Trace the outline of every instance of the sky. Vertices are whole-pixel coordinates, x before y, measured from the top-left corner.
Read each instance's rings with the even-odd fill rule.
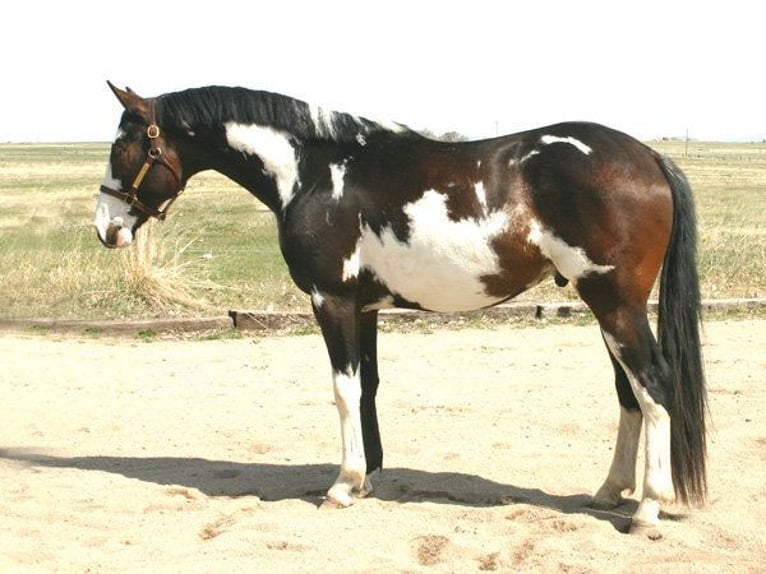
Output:
[[[747,0],[692,2],[674,0],[608,1],[585,0],[436,2],[420,0],[375,2],[330,0],[253,2],[222,0],[203,2],[167,0],[143,2],[28,0],[6,4],[0,24],[0,142],[51,142],[112,141],[122,108],[106,86],[106,79],[148,96],[204,85],[236,85],[282,93],[329,108],[380,120],[392,120],[439,134],[453,130],[472,138],[490,137],[567,120],[597,121],[644,139],[672,137],[725,141],[760,141],[766,139],[766,47],[760,3]]]

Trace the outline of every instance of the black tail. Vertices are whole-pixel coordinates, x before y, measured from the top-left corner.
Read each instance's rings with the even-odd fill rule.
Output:
[[[669,183],[674,203],[673,227],[661,274],[658,327],[658,341],[669,367],[672,378],[672,397],[670,401],[671,433],[671,454],[672,476],[677,498],[683,503],[704,503],[707,493],[706,466],[706,399],[705,376],[702,361],[700,337],[701,303],[697,263],[697,234],[695,209],[690,185],[681,170],[668,158],[658,156],[657,160]]]

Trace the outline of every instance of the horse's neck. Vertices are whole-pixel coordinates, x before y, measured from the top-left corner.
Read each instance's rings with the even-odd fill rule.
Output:
[[[191,171],[196,172],[211,169],[218,172],[246,189],[275,213],[279,213],[289,202],[293,195],[298,179],[298,152],[295,146],[297,140],[289,135],[269,127],[236,124],[232,122],[225,125],[226,141],[224,147],[201,158],[196,162],[197,168]],[[211,150],[212,146],[204,149]]]
[[[266,126],[255,124],[240,124],[231,122],[225,124],[227,144],[235,156],[239,155],[246,165],[253,173],[248,174],[250,178],[255,178],[254,187],[246,186],[250,191],[273,209],[277,207],[283,209],[290,202],[299,180],[298,173],[300,143],[294,135]],[[268,197],[266,202],[260,195],[265,193]]]

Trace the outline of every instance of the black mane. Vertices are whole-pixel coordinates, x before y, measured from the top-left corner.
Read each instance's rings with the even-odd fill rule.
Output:
[[[210,86],[166,94],[158,97],[157,114],[159,123],[195,130],[220,128],[225,122],[253,123],[288,132],[301,139],[326,139],[342,142],[349,141],[378,132],[391,130],[378,123],[342,112],[333,112],[319,108],[313,108],[305,102],[286,96],[265,91],[256,91],[239,87]],[[398,130],[411,131],[406,127],[395,124]]]

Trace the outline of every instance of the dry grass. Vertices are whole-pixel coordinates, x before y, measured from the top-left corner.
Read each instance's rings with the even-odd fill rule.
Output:
[[[163,237],[154,221],[149,221],[137,236],[135,244],[121,254],[120,273],[127,291],[134,297],[141,299],[148,307],[156,312],[161,312],[166,309],[180,306],[192,310],[203,310],[208,309],[212,306],[204,294],[223,288],[208,279],[202,279],[198,267],[193,260],[185,259],[186,251],[194,244],[194,240],[181,242],[177,240],[173,241]]]
[[[280,253],[273,216],[243,190],[216,173],[203,173],[193,179],[166,223],[141,228],[135,246],[121,251],[107,251],[96,241],[91,221],[109,147],[103,143],[70,145],[0,145],[0,316],[104,319],[224,313],[229,309],[309,310],[307,299],[292,283]],[[674,158],[686,172],[697,199],[700,239],[699,265],[703,298],[766,297],[766,144],[715,144],[692,142],[687,150],[683,142],[652,142],[652,146]],[[520,296],[522,300],[538,302],[578,298],[572,288],[559,289],[550,281]]]

